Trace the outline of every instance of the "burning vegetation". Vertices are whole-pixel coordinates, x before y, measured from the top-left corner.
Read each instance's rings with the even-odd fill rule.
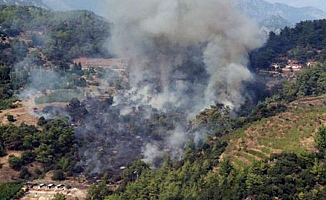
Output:
[[[57,32],[61,26],[68,27],[72,26],[79,29],[81,25],[74,25],[74,15],[66,14],[69,21],[60,19],[52,21],[56,25],[51,29],[56,41],[48,41],[46,33],[29,32],[31,36],[30,45],[41,51],[33,56],[27,54],[26,58],[15,64],[13,78],[18,83],[15,88],[21,98],[33,101],[31,114],[40,117],[45,124],[53,118],[65,116],[74,129],[74,136],[78,146],[77,167],[84,169],[87,174],[94,175],[109,171],[112,175],[120,173],[121,169],[132,164],[136,159],[142,159],[156,168],[167,155],[179,161],[188,146],[199,147],[209,129],[204,126],[194,126],[195,115],[215,104],[222,114],[225,105],[228,114],[237,112],[246,101],[250,101],[250,93],[245,86],[253,80],[253,76],[247,67],[249,52],[261,46],[263,42],[257,26],[237,11],[226,1],[206,1],[200,4],[196,1],[174,0],[164,2],[152,1],[143,1],[133,8],[127,5],[133,3],[129,0],[121,2],[113,1],[108,4],[112,9],[114,27],[108,28],[109,23],[102,23],[100,19],[86,12],[81,13],[86,20],[90,18],[92,22],[110,30],[110,36],[106,44],[111,54],[127,60],[94,58],[95,59],[77,58],[83,55],[83,48],[78,48],[73,42],[82,42],[104,32],[92,33],[87,29],[84,37],[76,37],[70,45],[69,37]],[[106,51],[96,47],[103,39],[101,34],[95,44],[91,46],[91,52],[96,51],[96,55],[104,55]],[[69,105],[56,107],[47,103],[70,101]],[[43,45],[64,46],[60,49],[51,48],[43,52]],[[39,30],[45,30],[43,25]],[[31,29],[27,25],[24,29]],[[40,17],[35,13],[35,18]]]
[[[27,9],[17,8],[17,12],[36,20],[50,21],[54,27],[46,28],[48,23],[42,22],[39,27],[26,24],[22,29],[10,30],[0,28],[2,41],[0,45],[5,54],[0,56],[2,63],[12,67],[0,66],[1,88],[0,104],[4,107],[19,107],[14,110],[6,111],[0,115],[7,124],[0,126],[0,154],[9,162],[3,164],[5,171],[14,171],[12,179],[28,179],[43,178],[47,172],[54,171],[53,180],[61,180],[82,174],[95,182],[104,173],[109,174],[96,186],[92,186],[93,193],[98,194],[97,189],[106,187],[107,183],[119,183],[122,189],[129,190],[135,180],[145,181],[147,176],[168,181],[172,177],[178,177],[174,171],[204,182],[213,180],[202,180],[201,173],[210,178],[209,172],[219,171],[218,180],[222,180],[221,173],[229,173],[233,170],[227,160],[218,166],[227,144],[219,139],[228,136],[234,131],[262,118],[273,116],[288,109],[282,101],[287,102],[302,95],[321,94],[325,89],[322,79],[325,69],[319,66],[298,75],[297,79],[284,85],[278,91],[278,95],[259,104],[253,111],[243,109],[255,101],[253,94],[254,76],[247,67],[249,53],[262,45],[263,41],[255,24],[234,9],[228,1],[220,0],[198,2],[194,0],[143,1],[131,8],[132,0],[112,1],[108,3],[112,11],[114,26],[102,19],[84,11],[73,13],[65,13],[63,17],[58,17],[56,13],[34,8]],[[20,111],[27,112],[34,117],[31,124],[17,124],[24,121]],[[84,25],[85,21],[101,29],[96,33]],[[160,178],[156,177],[170,168],[169,177]],[[78,31],[85,29],[82,35],[69,34],[74,28]],[[5,19],[4,28],[15,22]],[[13,104],[16,100],[14,95],[22,99],[21,104]],[[15,7],[0,7],[8,13]],[[154,175],[150,168],[156,168],[158,173]],[[106,189],[105,194],[109,195],[113,192]],[[166,187],[177,188],[174,184]],[[187,188],[182,195],[187,196]],[[315,88],[315,91],[302,85]],[[100,48],[103,43],[107,49]],[[111,54],[118,58],[109,58]]]

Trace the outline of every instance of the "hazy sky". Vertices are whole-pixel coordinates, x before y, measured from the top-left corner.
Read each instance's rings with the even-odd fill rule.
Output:
[[[97,10],[103,11],[103,2],[107,1],[111,1],[109,0],[42,0],[46,3],[49,4],[52,8],[61,10],[64,9],[87,9],[94,10],[99,11]],[[273,3],[277,2],[286,4],[297,7],[309,6],[313,6],[322,10],[326,12],[326,0],[265,0],[272,3]]]
[[[279,3],[284,3],[292,6],[299,7],[308,6],[312,6],[320,9],[324,11],[326,11],[326,0],[266,0],[272,3],[278,2]]]

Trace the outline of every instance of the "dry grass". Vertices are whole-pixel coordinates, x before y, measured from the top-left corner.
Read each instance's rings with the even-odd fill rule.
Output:
[[[2,166],[2,168],[0,168],[0,183],[3,183],[10,182],[18,178],[20,173],[14,170],[9,167],[8,159],[9,155],[14,155],[17,157],[19,157],[20,156],[22,152],[18,151],[8,151],[6,156],[2,157],[0,157],[0,163]]]

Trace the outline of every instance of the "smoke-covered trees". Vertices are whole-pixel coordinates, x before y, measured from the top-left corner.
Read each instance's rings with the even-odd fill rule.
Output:
[[[212,141],[204,147],[193,151],[189,150],[181,161],[175,162],[168,157],[165,158],[162,167],[153,170],[144,168],[142,162],[138,161],[125,172],[123,172],[123,175],[129,174],[130,177],[129,182],[126,186],[122,186],[121,193],[118,192],[113,195],[108,197],[108,199],[197,199],[204,190],[203,188],[207,187],[206,175],[210,174],[211,170],[217,165],[219,156],[224,150],[226,146],[226,143],[216,141]],[[137,173],[133,174],[133,170],[137,171],[139,167],[142,169],[142,173],[138,177]],[[218,186],[214,184],[214,186],[216,190]],[[225,172],[230,174],[230,171]],[[134,179],[138,179],[135,182]]]
[[[134,162],[133,165],[124,170],[122,174],[122,178],[123,178],[125,182],[134,181],[144,172],[149,169],[149,167],[146,163],[141,160],[138,160]]]

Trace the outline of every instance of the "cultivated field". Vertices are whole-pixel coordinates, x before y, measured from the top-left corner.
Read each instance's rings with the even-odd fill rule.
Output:
[[[300,99],[293,102],[288,105],[288,110],[275,116],[263,119],[253,123],[243,128],[237,130],[229,135],[224,136],[222,139],[229,144],[224,153],[222,154],[221,159],[229,158],[236,167],[241,169],[257,161],[268,158],[272,153],[291,152],[303,153],[316,151],[314,137],[318,127],[326,123],[326,98],[325,96]]]

